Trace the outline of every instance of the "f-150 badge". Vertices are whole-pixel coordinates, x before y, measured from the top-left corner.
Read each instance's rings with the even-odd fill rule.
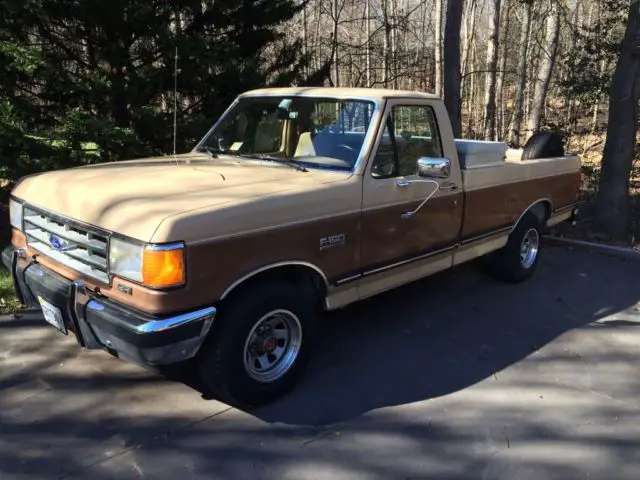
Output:
[[[320,251],[326,250],[334,247],[341,246],[346,244],[346,234],[341,234],[320,238]]]

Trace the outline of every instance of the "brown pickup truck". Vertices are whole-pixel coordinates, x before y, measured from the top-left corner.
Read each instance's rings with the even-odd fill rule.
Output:
[[[239,96],[190,154],[95,165],[41,174],[22,179],[11,198],[12,245],[3,252],[3,262],[10,268],[23,305],[42,308],[45,320],[64,333],[71,333],[82,347],[104,349],[116,356],[149,365],[184,364],[198,370],[204,388],[232,404],[255,405],[276,399],[296,384],[309,360],[320,312],[338,308],[482,256],[496,277],[518,283],[532,275],[539,259],[542,229],[574,217],[580,182],[580,159],[569,155],[548,136],[535,136],[523,150],[510,150],[504,143],[455,140],[442,100],[423,93],[368,89],[287,88],[252,91]]]

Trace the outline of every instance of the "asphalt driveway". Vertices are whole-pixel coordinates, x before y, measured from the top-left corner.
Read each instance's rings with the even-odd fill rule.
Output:
[[[35,315],[0,319],[0,479],[85,478],[95,480],[117,478],[188,479],[377,478],[490,479],[638,479],[640,462],[640,264],[559,249],[548,249],[535,279],[517,287],[496,282],[469,265],[438,275],[327,316],[319,349],[304,383],[291,395],[276,404],[247,413],[203,397],[187,385],[161,377],[97,351],[82,351]]]

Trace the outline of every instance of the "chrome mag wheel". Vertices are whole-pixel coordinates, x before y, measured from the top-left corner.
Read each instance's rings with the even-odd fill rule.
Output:
[[[299,354],[302,342],[302,331],[301,322],[295,314],[287,310],[274,310],[263,316],[253,327],[246,340],[244,348],[244,362],[245,370],[251,378],[259,382],[266,383],[274,382],[284,376],[294,364]]]
[[[528,269],[532,267],[535,262],[538,255],[540,240],[538,231],[532,227],[526,233],[522,241],[520,251],[520,256],[522,267]]]

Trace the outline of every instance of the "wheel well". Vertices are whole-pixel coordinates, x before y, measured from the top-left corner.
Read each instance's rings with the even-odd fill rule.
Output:
[[[299,264],[287,264],[270,267],[245,277],[235,284],[234,284],[222,295],[221,300],[226,301],[251,288],[258,288],[260,284],[264,284],[268,282],[285,282],[302,289],[322,308],[324,308],[324,300],[327,294],[327,282],[324,276],[318,271],[310,266]]]
[[[526,214],[530,212],[535,215],[539,219],[540,223],[544,226],[550,217],[552,212],[552,204],[550,200],[544,199],[545,200],[540,200],[530,206],[523,213],[518,219],[514,225],[514,229]]]

